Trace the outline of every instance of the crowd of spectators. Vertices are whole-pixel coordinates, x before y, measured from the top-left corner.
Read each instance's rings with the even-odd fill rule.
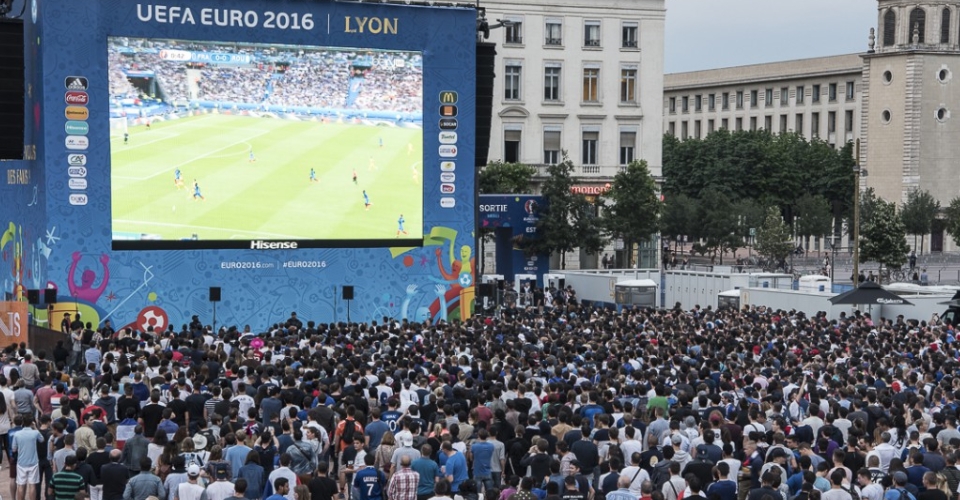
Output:
[[[67,339],[49,353],[15,345],[5,350],[0,377],[0,428],[20,499],[41,496],[63,500],[88,492],[95,500],[335,500],[807,500],[955,500],[960,486],[958,413],[960,382],[956,333],[951,324],[855,313],[834,318],[763,309],[599,309],[578,304],[572,289],[537,296],[534,307],[504,309],[496,316],[433,324],[385,318],[367,323],[316,324],[296,317],[262,330],[205,327],[196,316],[178,331],[114,332],[108,322],[98,330],[68,314],[61,323]]]

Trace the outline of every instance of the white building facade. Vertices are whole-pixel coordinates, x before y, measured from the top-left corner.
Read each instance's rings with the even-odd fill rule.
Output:
[[[560,163],[564,150],[577,167],[576,175],[586,183],[608,183],[620,169],[635,159],[646,159],[653,175],[659,177],[662,170],[662,114],[665,2],[661,0],[555,0],[548,2],[534,0],[529,2],[483,1],[489,22],[507,21],[507,26],[492,31],[490,40],[497,43],[496,73],[489,159],[537,165]]]

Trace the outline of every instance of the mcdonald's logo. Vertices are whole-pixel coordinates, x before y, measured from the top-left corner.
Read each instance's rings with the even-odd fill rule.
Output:
[[[443,105],[440,109],[440,115],[443,117],[456,117],[458,112],[457,106],[451,105]]]
[[[457,92],[451,91],[441,91],[440,94],[440,104],[456,104],[458,101],[458,96]]]

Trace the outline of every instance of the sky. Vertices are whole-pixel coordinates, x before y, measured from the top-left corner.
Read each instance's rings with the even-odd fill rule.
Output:
[[[671,73],[861,52],[867,51],[869,31],[877,22],[877,0],[666,0],[665,71]]]

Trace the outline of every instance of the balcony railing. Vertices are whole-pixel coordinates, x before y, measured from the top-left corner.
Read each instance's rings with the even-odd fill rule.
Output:
[[[638,42],[635,40],[624,40],[622,44],[623,48],[635,48],[638,46]]]
[[[562,39],[560,38],[546,38],[545,43],[545,45],[554,46],[558,46],[562,45]]]
[[[598,39],[588,39],[586,40],[585,41],[584,46],[589,47],[600,47],[600,40]]]

